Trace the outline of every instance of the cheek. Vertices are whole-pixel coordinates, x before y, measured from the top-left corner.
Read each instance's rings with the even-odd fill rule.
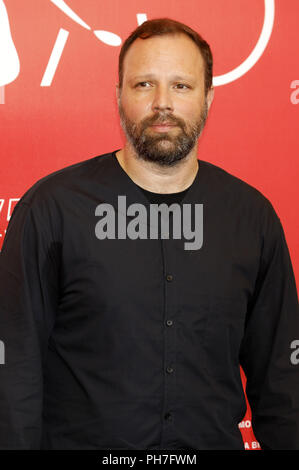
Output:
[[[151,105],[148,100],[144,99],[144,97],[141,101],[141,99],[132,98],[130,99],[122,99],[122,106],[124,111],[129,118],[130,119],[137,122],[142,120],[152,115],[151,109]]]
[[[173,114],[179,119],[180,119],[186,123],[188,123],[187,124],[196,120],[198,112],[199,111],[194,108],[194,104],[192,105],[189,104],[185,102],[186,103],[177,103],[177,104],[174,108]]]
[[[186,122],[192,123],[197,122],[203,109],[203,103],[199,102],[197,105],[195,100],[191,101],[193,102],[190,101],[182,103],[182,102],[178,104],[177,109],[177,115],[182,117]],[[176,114],[176,110],[174,110],[175,115]]]

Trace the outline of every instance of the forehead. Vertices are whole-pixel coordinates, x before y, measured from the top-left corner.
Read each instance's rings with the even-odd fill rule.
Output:
[[[137,38],[131,45],[124,58],[123,69],[123,78],[130,80],[133,76],[145,73],[150,74],[150,73],[159,75],[167,72],[170,74],[184,74],[195,77],[201,78],[204,71],[204,60],[198,47],[191,38],[184,34],[181,33],[177,34],[169,34],[161,36],[155,36],[145,39]]]

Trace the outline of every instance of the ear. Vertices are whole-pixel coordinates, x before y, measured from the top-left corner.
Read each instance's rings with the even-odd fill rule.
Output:
[[[214,97],[214,88],[213,84],[209,90],[208,91],[207,96],[206,100],[207,98],[208,109],[208,111],[213,101]]]

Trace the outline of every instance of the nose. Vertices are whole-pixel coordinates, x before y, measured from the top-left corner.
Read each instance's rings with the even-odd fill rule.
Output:
[[[155,112],[163,110],[173,111],[173,105],[171,95],[169,90],[167,86],[163,85],[157,85],[156,88],[154,95],[152,106],[152,110]]]

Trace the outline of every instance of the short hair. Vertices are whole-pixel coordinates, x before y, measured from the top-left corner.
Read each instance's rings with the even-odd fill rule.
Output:
[[[144,22],[131,33],[122,45],[119,56],[118,72],[119,78],[119,87],[122,88],[123,80],[123,65],[125,56],[130,46],[137,38],[146,39],[153,36],[183,33],[190,37],[198,47],[205,63],[205,95],[211,87],[213,79],[213,56],[209,44],[195,31],[185,24],[169,18],[157,18],[150,20]]]

